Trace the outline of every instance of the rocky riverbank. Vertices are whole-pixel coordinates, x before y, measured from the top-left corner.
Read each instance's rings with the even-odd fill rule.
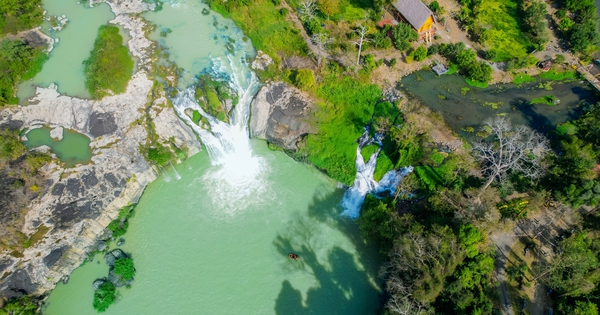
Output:
[[[153,43],[146,38],[144,32],[145,23],[137,14],[154,6],[138,0],[107,1],[116,16],[110,23],[121,25],[129,34],[131,38],[128,43],[129,50],[138,60],[138,70],[131,79],[125,93],[96,100],[82,99],[60,95],[55,86],[39,88],[27,106],[4,109],[0,114],[0,126],[18,126],[29,129],[45,126],[71,129],[90,137],[93,156],[90,163],[69,168],[56,161],[44,166],[39,170],[46,184],[38,197],[33,200],[27,210],[22,231],[28,237],[39,231],[47,230],[40,240],[20,252],[0,252],[0,290],[6,298],[17,297],[26,294],[43,295],[81,264],[96,244],[97,237],[118,214],[118,209],[138,200],[147,184],[158,176],[140,152],[140,146],[145,144],[149,134],[142,116],[150,116],[160,140],[167,142],[171,137],[178,147],[186,149],[189,156],[202,149],[193,131],[180,120],[172,109],[165,106],[167,102],[164,95],[149,100],[154,81],[149,78],[150,55]],[[91,6],[101,1],[90,1]]]

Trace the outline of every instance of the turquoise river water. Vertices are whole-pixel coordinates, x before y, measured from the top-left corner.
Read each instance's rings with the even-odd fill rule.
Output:
[[[263,141],[253,141],[252,146],[256,155],[263,160],[261,175],[251,184],[262,187],[245,200],[237,200],[233,195],[230,202],[216,196],[227,192],[219,191],[221,179],[213,177],[221,166],[212,166],[205,151],[177,166],[181,179],[163,177],[148,186],[132,220],[122,249],[132,255],[137,270],[135,281],[130,289],[119,288],[119,301],[107,310],[107,314],[374,314],[380,291],[376,276],[378,263],[373,252],[365,245],[353,222],[339,216],[343,191],[336,188],[337,184],[311,167],[296,162],[283,153],[269,151]],[[76,270],[67,285],[60,284],[48,298],[44,315],[95,314],[92,305],[94,280],[106,276],[109,268],[98,254],[95,260]],[[297,253],[301,258],[296,262],[286,257],[289,252]]]
[[[293,160],[283,153],[268,150],[265,142],[236,138],[235,146],[246,155],[236,161],[234,152],[221,165],[205,150],[175,167],[180,176],[172,168],[147,187],[136,209],[122,249],[133,257],[137,272],[131,288],[118,288],[118,301],[107,309],[107,314],[373,314],[378,306],[381,289],[377,274],[380,264],[379,257],[360,235],[356,223],[340,215],[343,190],[338,188],[338,184],[311,167]],[[183,69],[180,83],[182,88],[189,86],[199,73],[206,72],[227,76],[228,64],[236,65],[237,72],[230,73],[239,85],[248,84],[252,78],[241,60],[254,55],[254,49],[232,22],[214,14],[204,15],[200,12],[207,6],[199,0],[165,2],[162,11],[145,13],[144,17],[158,28],[150,37],[165,47],[170,59]],[[94,314],[92,281],[107,276],[108,268],[100,254],[95,259],[74,271],[68,284],[59,284],[45,303],[43,313],[49,315]],[[58,88],[74,95],[82,95],[74,81],[62,81]],[[67,66],[66,50],[55,50],[50,59]],[[238,125],[222,130],[239,135],[246,123],[242,120]],[[296,261],[287,257],[291,251],[301,257]],[[249,164],[252,168],[251,177],[246,172]],[[91,23],[89,28],[97,29],[98,25]],[[159,36],[163,30],[167,37]]]

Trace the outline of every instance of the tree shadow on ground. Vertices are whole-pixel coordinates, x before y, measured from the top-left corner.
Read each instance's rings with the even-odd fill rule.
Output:
[[[374,250],[366,245],[360,236],[354,222],[339,217],[340,210],[337,206],[341,200],[343,192],[339,190],[324,193],[322,189],[318,189],[309,208],[309,217],[299,215],[293,219],[288,229],[283,233],[277,236],[273,243],[277,250],[282,256],[287,256],[291,251],[300,257],[298,261],[289,259],[284,268],[290,271],[299,271],[315,279],[315,283],[304,293],[292,285],[293,280],[283,280],[281,290],[276,300],[275,310],[277,314],[364,314],[373,313],[378,304],[377,297],[381,290],[376,275],[379,262]],[[326,233],[327,229],[322,229],[322,223],[339,230],[351,241],[356,248],[357,254],[355,255],[336,245],[324,248],[322,244],[324,238],[328,237]]]
[[[527,99],[521,98],[517,98],[509,104],[522,113],[523,116],[526,120],[529,127],[538,132],[543,134],[547,133],[555,127],[548,118],[541,114],[536,112],[533,107]]]

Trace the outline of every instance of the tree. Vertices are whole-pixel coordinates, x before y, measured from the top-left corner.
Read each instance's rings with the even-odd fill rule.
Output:
[[[112,282],[108,281],[104,281],[94,293],[93,307],[96,311],[100,312],[104,312],[107,308],[115,302],[116,298],[116,289]]]
[[[492,73],[493,71],[490,65],[482,61],[474,62],[467,66],[468,76],[471,79],[480,82],[489,82],[492,78]]]
[[[392,28],[393,45],[400,51],[404,51],[410,48],[410,42],[416,41],[418,38],[418,34],[409,24],[400,22],[399,24]]]
[[[532,39],[532,41],[540,47],[544,45],[548,38],[547,37],[545,17],[547,13],[545,4],[541,2],[537,1],[532,1],[529,5],[524,11],[524,15],[523,20],[526,31]]]
[[[482,163],[482,167],[481,174],[488,179],[480,191],[482,192],[487,189],[495,179],[501,179],[509,172],[518,172],[529,178],[539,178],[545,171],[541,161],[548,151],[548,143],[545,137],[525,126],[519,126],[512,130],[510,122],[505,117],[498,117],[494,119],[489,119],[484,122],[484,126],[490,130],[495,142],[487,142],[481,141],[474,144],[473,149],[476,159]]]
[[[122,257],[124,258],[120,258],[115,261],[114,270],[115,274],[120,275],[123,279],[128,280],[132,280],[135,274],[135,269],[133,264],[133,260],[129,257]]]
[[[425,60],[427,57],[427,49],[424,45],[420,45],[413,53],[414,59],[419,62]]]
[[[303,15],[304,18],[309,20],[309,21],[316,17],[316,5],[315,0],[302,0],[300,3],[300,10]]]
[[[328,34],[324,33],[316,33],[311,36],[311,40],[317,47],[318,66],[320,66],[321,61],[322,57],[326,57],[327,55],[326,49],[326,45],[330,43],[331,39],[329,38]]]
[[[354,44],[358,46],[357,63],[357,65],[360,61],[360,56],[362,49],[363,43],[369,41],[369,39],[365,38],[366,34],[367,34],[368,30],[366,26],[362,24],[360,24],[356,30],[353,31],[358,34],[358,39],[355,41],[353,41]]]
[[[543,278],[547,285],[553,288],[560,293],[569,296],[579,296],[583,294],[591,292],[596,286],[598,282],[597,274],[600,268],[600,262],[598,258],[600,251],[600,245],[597,239],[593,240],[584,232],[574,235],[560,242],[561,254],[553,258],[546,270],[535,278]]]
[[[327,16],[328,20],[330,16],[338,12],[339,8],[339,0],[319,0],[319,3],[318,1],[320,11],[324,13]]]
[[[589,301],[585,302],[583,301],[576,301],[576,303],[574,311],[574,315],[598,315],[598,309],[597,305]]]

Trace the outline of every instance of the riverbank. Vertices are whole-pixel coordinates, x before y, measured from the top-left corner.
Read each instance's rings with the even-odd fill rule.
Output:
[[[29,100],[29,106],[3,108],[0,117],[0,125],[18,125],[22,128],[32,129],[44,126],[71,129],[90,138],[90,146],[93,151],[91,163],[68,168],[57,162],[50,163],[39,170],[46,179],[46,187],[28,210],[22,232],[28,237],[39,231],[45,231],[34,244],[27,248],[18,250],[18,254],[3,252],[0,256],[0,286],[5,298],[17,297],[26,294],[37,296],[45,294],[83,262],[89,252],[95,248],[97,237],[118,214],[119,209],[139,200],[146,185],[156,179],[158,175],[138,149],[148,142],[149,132],[143,123],[147,112],[155,127],[153,136],[157,141],[175,144],[192,155],[200,150],[201,146],[192,130],[179,119],[173,111],[161,110],[167,103],[165,95],[156,95],[148,100],[155,82],[149,77],[153,62],[153,43],[146,38],[146,22],[137,14],[152,9],[153,5],[141,1],[121,2],[107,1],[116,17],[110,23],[119,25],[128,31],[130,38],[127,43],[129,51],[137,60],[137,71],[128,83],[125,93],[108,97],[95,101],[60,95],[55,85],[45,88],[37,88],[35,96]],[[94,5],[102,1],[91,1],[90,5]]]

